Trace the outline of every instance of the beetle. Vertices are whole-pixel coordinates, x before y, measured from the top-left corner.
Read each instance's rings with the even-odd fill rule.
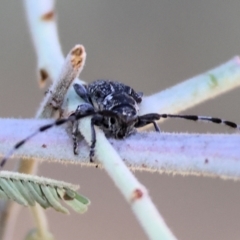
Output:
[[[83,85],[76,82],[73,87],[77,95],[86,102],[78,105],[76,111],[67,118],[61,118],[53,122],[53,123],[42,126],[29,136],[17,143],[15,145],[11,151],[3,158],[0,164],[1,168],[13,153],[30,139],[39,133],[45,131],[50,128],[64,124],[68,122],[72,123],[73,152],[76,156],[78,152],[78,137],[81,133],[79,131],[78,125],[82,118],[89,116],[91,116],[91,136],[92,136],[89,155],[90,159],[90,162],[93,162],[94,152],[96,141],[96,137],[95,126],[97,126],[105,132],[106,137],[112,137],[118,139],[123,139],[136,132],[136,129],[145,126],[149,124],[153,124],[155,131],[160,132],[160,129],[156,122],[162,118],[179,118],[188,120],[210,122],[218,124],[223,124],[232,128],[240,130],[240,126],[233,122],[213,117],[192,115],[170,114],[165,114],[151,113],[143,115],[139,115],[140,104],[142,103],[143,92],[137,92],[129,86],[117,81],[103,80],[97,80],[87,85]]]

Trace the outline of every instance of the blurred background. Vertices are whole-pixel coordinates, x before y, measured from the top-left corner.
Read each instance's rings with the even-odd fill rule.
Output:
[[[240,54],[240,0],[227,1],[211,0],[184,0],[180,1],[168,0],[131,0],[106,0],[70,1],[58,0],[56,6],[60,39],[65,55],[77,43],[83,44],[87,51],[87,62],[81,78],[89,82],[100,78],[115,79],[130,85],[138,91],[142,91],[147,95],[164,89],[225,62],[235,55]],[[179,239],[191,240],[214,239],[239,239],[240,233],[240,183],[211,178],[174,176],[156,173],[134,172],[138,179],[147,187],[152,198],[168,225]],[[47,211],[51,230],[58,240],[86,238],[91,240],[134,239],[147,239],[136,221],[129,207],[104,170],[70,165],[62,165],[44,162],[40,166],[39,175],[80,184],[82,193],[90,198],[92,202],[88,212],[82,216],[72,212],[69,217],[51,210]],[[36,56],[30,37],[23,7],[21,1],[2,0],[0,11],[0,117],[30,118],[34,116],[44,93],[38,86],[36,79]],[[209,115],[220,117],[240,123],[239,107],[240,99],[240,88],[186,111],[190,114]],[[225,127],[194,123],[186,121],[169,120],[160,125],[162,130],[172,132],[230,132]],[[14,239],[22,239],[33,224],[28,210],[24,209],[18,219]]]

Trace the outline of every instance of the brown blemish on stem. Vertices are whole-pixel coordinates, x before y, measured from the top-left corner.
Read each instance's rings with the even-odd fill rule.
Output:
[[[54,17],[54,13],[55,12],[51,11],[47,13],[43,15],[42,14],[41,20],[46,21],[53,21]]]
[[[135,189],[132,194],[131,199],[130,197],[130,202],[132,202],[132,203],[141,198],[142,198],[143,194],[142,190],[138,189]]]
[[[78,56],[82,55],[83,51],[83,48],[81,47],[79,47],[77,48],[72,51],[72,55]]]
[[[60,105],[61,105],[59,101],[55,98],[53,97],[50,103],[49,102],[50,106],[52,106],[55,110],[59,109]]]
[[[40,69],[39,71],[40,75],[39,84],[40,87],[44,87],[47,79],[48,79],[49,76],[46,70],[44,69]]]
[[[83,54],[85,51],[83,47],[82,46],[75,49],[71,52],[72,58],[71,56],[71,61],[73,68],[77,69],[80,68],[83,61]]]

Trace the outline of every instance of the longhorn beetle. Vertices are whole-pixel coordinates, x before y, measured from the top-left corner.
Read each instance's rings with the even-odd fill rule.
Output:
[[[82,98],[85,102],[85,103],[79,105],[74,113],[67,118],[59,119],[52,123],[43,126],[27,137],[16,144],[13,148],[2,160],[0,164],[1,168],[13,153],[30,139],[39,133],[55,126],[59,126],[68,122],[72,122],[72,128],[73,150],[74,154],[77,154],[78,142],[78,137],[80,133],[78,129],[78,121],[85,117],[92,116],[91,121],[91,135],[92,135],[89,158],[90,156],[90,162],[93,162],[94,150],[96,142],[96,135],[94,126],[101,128],[107,137],[113,137],[118,139],[122,139],[135,132],[137,128],[152,124],[157,132],[161,132],[156,122],[162,118],[180,118],[188,120],[210,122],[218,124],[222,124],[240,130],[240,126],[233,122],[224,120],[217,118],[204,116],[190,115],[166,114],[151,113],[139,116],[139,106],[142,100],[143,92],[137,92],[132,88],[122,83],[116,81],[102,80],[97,80],[86,86],[81,84],[75,83],[73,87],[78,96]]]

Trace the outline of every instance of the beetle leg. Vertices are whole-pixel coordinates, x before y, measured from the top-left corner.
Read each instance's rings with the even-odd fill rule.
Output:
[[[78,139],[79,141],[78,136],[80,134],[78,130],[78,121],[75,121],[73,124],[72,129],[72,133],[73,147],[73,151],[76,156],[78,153]]]
[[[159,132],[160,132],[160,129],[156,122],[156,120],[159,120],[161,116],[158,114],[153,113],[151,114],[146,114],[138,117],[138,120],[136,124],[135,125],[136,128],[142,127],[147,125],[149,124],[153,124],[156,131]]]
[[[87,86],[85,86],[81,84],[75,83],[73,86],[74,89],[78,96],[82,98],[85,102],[92,104],[90,100],[89,92],[88,91],[86,87]]]

